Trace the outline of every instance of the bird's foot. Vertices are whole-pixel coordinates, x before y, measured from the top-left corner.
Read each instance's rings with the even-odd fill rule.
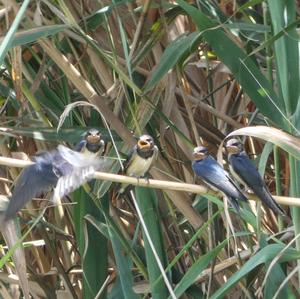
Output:
[[[147,176],[138,176],[140,177],[136,177],[137,181],[137,186],[140,186],[140,179],[142,179],[146,180],[148,186],[150,184],[149,177]]]
[[[149,175],[148,177],[147,175],[143,178],[146,180],[148,186],[149,185],[150,185]]]

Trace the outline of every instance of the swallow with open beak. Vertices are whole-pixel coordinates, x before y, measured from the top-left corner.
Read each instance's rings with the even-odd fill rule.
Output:
[[[54,188],[53,197],[54,204],[59,199],[78,188],[80,186],[93,178],[94,173],[104,165],[104,160],[99,157],[103,152],[105,143],[98,130],[92,129],[85,134],[84,139],[75,146],[75,151],[60,144],[55,150],[41,153],[33,157],[34,164],[27,167],[23,170],[18,178],[4,216],[4,220],[8,220],[14,217],[17,212],[29,201],[34,197],[38,196],[51,188]]]
[[[243,144],[237,139],[231,139],[226,142],[225,147],[228,154],[228,159],[230,166],[230,171],[236,178],[239,182],[253,190],[254,194],[256,194],[259,199],[277,215],[281,215],[284,216],[285,214],[283,210],[276,202],[269,191],[263,179],[259,173],[255,166],[248,156],[244,149]]]
[[[192,167],[196,175],[202,180],[214,189],[219,190],[226,195],[233,207],[239,212],[239,208],[238,199],[246,202],[248,199],[244,196],[242,192],[239,188],[230,177],[229,175],[222,167],[208,152],[207,148],[203,146],[199,146],[194,149],[193,154],[193,158]]]
[[[96,129],[91,129],[85,134],[85,138],[78,143],[74,148],[75,151],[80,152],[89,156],[92,153],[96,154],[97,156],[101,156],[105,150],[105,142],[102,138],[101,133]]]
[[[139,138],[137,143],[132,150],[130,154],[128,159],[124,162],[124,173],[128,176],[136,177],[137,178],[141,178],[145,176],[157,158],[158,153],[158,149],[154,142],[153,138],[149,135],[143,135],[139,137]],[[128,186],[128,184],[122,184],[120,189],[117,193],[123,193]]]

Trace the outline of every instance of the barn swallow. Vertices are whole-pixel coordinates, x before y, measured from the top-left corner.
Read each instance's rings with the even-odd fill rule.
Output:
[[[96,153],[97,156],[101,156],[105,150],[105,142],[102,138],[101,133],[96,129],[91,129],[85,134],[85,138],[78,143],[74,148],[75,151],[80,152],[84,154],[87,153],[87,155],[90,155],[90,153]]]
[[[228,198],[233,207],[239,212],[239,205],[237,199],[239,199],[245,202],[249,200],[244,196],[242,192],[239,188],[230,177],[229,175],[221,166],[208,152],[207,148],[203,146],[199,146],[195,148],[194,147],[193,156],[194,159],[192,163],[192,167],[196,175],[206,183],[212,187],[213,189],[217,189],[223,192]]]
[[[4,215],[4,220],[8,220],[14,217],[17,212],[29,201],[33,198],[54,187],[53,198],[54,203],[65,195],[73,191],[83,184],[92,179],[95,171],[100,169],[103,164],[103,158],[101,161],[100,156],[103,150],[105,144],[98,130],[90,129],[86,134],[83,140],[75,147],[75,151],[60,144],[55,150],[38,154],[32,159],[35,163],[25,168],[21,173],[17,181],[10,200]]]
[[[152,137],[148,135],[143,135],[139,137],[137,144],[133,148],[130,154],[128,159],[124,162],[124,173],[128,176],[139,178],[144,177],[151,167],[157,158],[158,153],[158,149],[154,142]],[[122,184],[120,189],[117,193],[123,193],[128,186],[128,184]]]
[[[269,191],[263,179],[257,170],[255,166],[244,150],[243,145],[239,140],[235,139],[229,139],[225,145],[228,155],[228,159],[230,166],[230,170],[233,175],[239,182],[253,190],[254,194],[256,194],[258,198],[260,198],[262,202],[272,210],[276,215],[280,215],[284,216],[285,214],[283,210],[276,202]]]

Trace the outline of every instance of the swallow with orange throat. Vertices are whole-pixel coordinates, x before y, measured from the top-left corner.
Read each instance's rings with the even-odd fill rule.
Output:
[[[154,142],[153,137],[149,135],[143,135],[139,137],[136,145],[133,148],[130,154],[128,159],[124,162],[124,173],[128,176],[139,178],[143,178],[147,174],[149,170],[152,166],[157,158],[158,153],[158,149]],[[127,184],[122,184],[120,189],[119,189],[118,193],[122,193],[126,190],[129,185]]]

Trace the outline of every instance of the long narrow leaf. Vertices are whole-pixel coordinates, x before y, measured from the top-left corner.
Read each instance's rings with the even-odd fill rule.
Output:
[[[300,150],[299,152],[300,144],[300,139],[290,134],[284,132],[275,128],[268,127],[264,126],[256,126],[254,127],[247,127],[236,130],[229,134],[227,137],[241,135],[251,136],[259,138],[269,142],[271,142],[280,147],[292,155],[300,161]]]
[[[257,253],[248,261],[247,261],[239,271],[232,275],[226,283],[212,295],[211,299],[217,299],[223,298],[228,291],[233,287],[247,274],[258,266],[272,260],[284,247],[284,245],[278,244],[272,244],[265,247]],[[300,253],[297,251],[292,249],[288,249],[283,255],[281,259],[283,261],[292,260],[296,259],[300,257]]]
[[[140,187],[136,187],[136,193],[137,201],[139,206],[149,233],[152,241],[154,245],[161,262],[164,266],[166,260],[165,251],[163,242],[162,238],[162,234],[156,208],[157,203],[157,199],[153,190]],[[147,263],[147,267],[149,275],[149,279],[152,297],[155,299],[163,298],[167,298],[168,290],[165,285],[163,280],[155,284],[154,283],[159,277],[161,273],[156,260],[154,256],[144,231],[143,232],[143,236],[145,244],[145,251]]]
[[[279,126],[287,129],[290,124],[285,114],[284,106],[282,106],[282,101],[277,96],[273,90],[271,85],[263,75],[254,63],[225,33],[221,26],[221,25],[210,19],[200,11],[194,7],[181,0],[177,0],[178,3],[192,18],[197,25],[199,30],[202,34],[204,39],[208,42],[220,59],[226,64],[245,91],[263,114]]]
[[[5,57],[5,56],[10,48],[13,41],[14,35],[17,30],[20,23],[23,17],[30,2],[30,0],[24,0],[21,7],[18,12],[10,28],[2,42],[0,46],[0,64],[1,66]]]
[[[175,289],[175,293],[178,298],[187,290],[187,288],[191,286],[196,279],[201,273],[214,259],[227,243],[227,240],[224,240],[224,241],[213,249],[203,256],[200,257],[191,267],[186,273],[179,283],[177,285]]]
[[[283,1],[268,0],[269,7],[274,33],[277,34],[282,31],[284,32],[283,36],[278,39],[274,44],[275,56],[277,68],[278,81],[285,104],[288,115],[294,112],[298,103],[299,99],[299,44],[297,31],[294,25],[286,34],[285,28],[294,22],[296,18],[295,1],[291,0]]]
[[[69,26],[65,25],[52,25],[48,26],[43,26],[30,29],[17,32],[15,34],[11,42],[8,46],[8,50],[13,47],[27,44],[35,41],[40,38],[54,35],[65,30]],[[4,38],[0,38],[0,42],[4,42],[5,36]]]

